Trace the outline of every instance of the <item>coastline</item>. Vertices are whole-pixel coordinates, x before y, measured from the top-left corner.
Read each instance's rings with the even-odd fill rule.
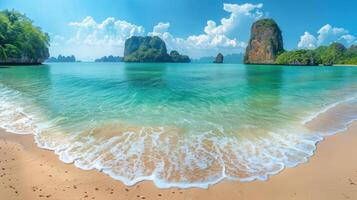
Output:
[[[36,146],[32,135],[20,135],[8,133],[0,128],[0,152],[2,156],[0,160],[0,196],[8,200],[17,199],[36,199],[40,198],[51,199],[161,199],[169,200],[174,199],[233,199],[259,199],[272,200],[299,199],[303,200],[312,199],[323,199],[327,200],[344,199],[357,199],[357,159],[352,159],[357,153],[355,146],[357,142],[357,122],[353,122],[347,130],[332,136],[326,137],[324,141],[319,143],[315,155],[311,157],[309,161],[294,168],[288,168],[276,175],[270,177],[268,181],[240,182],[224,181],[205,189],[159,189],[150,181],[145,181],[130,187],[123,184],[98,171],[93,170],[87,171],[76,168],[74,165],[61,162],[55,154],[51,151],[41,149]]]
[[[356,64],[335,64],[332,66],[351,66],[349,67],[357,66]]]

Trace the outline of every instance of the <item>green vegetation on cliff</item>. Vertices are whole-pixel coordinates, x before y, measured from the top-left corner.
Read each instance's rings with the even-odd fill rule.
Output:
[[[0,63],[15,64],[37,64],[42,62],[49,57],[49,52],[48,48],[49,44],[49,37],[46,33],[42,32],[40,28],[34,26],[32,21],[24,15],[16,11],[5,10],[0,12]]]
[[[170,54],[170,58],[172,62],[181,63],[187,63],[191,62],[190,58],[189,57],[185,55],[180,55],[177,51],[173,50],[175,51],[171,51]]]
[[[165,43],[158,37],[156,36],[152,37],[146,36],[148,37],[144,37],[134,36],[126,40],[125,44],[124,55],[124,61],[127,62],[168,62],[170,59],[168,53],[167,55],[167,51]]]
[[[251,31],[251,35],[250,40],[247,47],[244,59],[244,63],[249,64],[274,64],[278,55],[284,51],[282,33],[279,27],[276,22],[272,19],[262,19],[255,22],[252,26]]]
[[[106,56],[96,59],[95,58],[95,62],[123,62],[123,58],[118,56],[108,55],[110,56]]]
[[[279,55],[276,61],[276,64],[295,65],[316,65],[317,61],[317,57],[315,52],[311,50],[295,50],[297,51],[293,51],[285,52]]]
[[[125,44],[124,55],[124,62],[190,62],[189,56],[180,55],[177,51],[173,51],[168,55],[165,42],[160,38],[156,36],[152,37],[148,36],[146,37],[134,36],[126,40]]]
[[[251,32],[251,37],[247,47],[244,59],[244,63],[249,64],[269,64],[292,65],[301,65],[305,66],[318,65],[352,64],[357,65],[357,45],[353,45],[348,49],[342,44],[335,42],[328,46],[321,46],[313,50],[304,50],[284,51],[282,33],[279,27],[273,19],[263,19],[257,21],[252,25]]]
[[[343,45],[339,43],[333,43],[329,46],[321,46],[313,50],[297,50],[293,51],[285,52],[279,55],[276,61],[276,64],[293,65],[323,65],[346,64],[357,64],[357,46],[352,46],[348,49]]]

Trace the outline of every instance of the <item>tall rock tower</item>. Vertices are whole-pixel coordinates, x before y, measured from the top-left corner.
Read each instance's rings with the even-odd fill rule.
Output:
[[[284,51],[282,33],[279,27],[275,21],[271,19],[263,19],[257,21],[252,25],[251,32],[251,37],[248,45],[246,51],[244,59],[244,63],[249,64],[273,64],[275,61],[278,55]]]

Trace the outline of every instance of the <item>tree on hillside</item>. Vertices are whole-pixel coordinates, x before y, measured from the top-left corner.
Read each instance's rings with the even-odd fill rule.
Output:
[[[49,56],[49,50],[48,50],[50,38],[49,38],[48,34],[44,33],[39,27],[35,27],[32,21],[24,15],[16,11],[5,10],[0,12],[0,62],[5,62],[10,59],[13,60],[25,60],[26,62],[31,61],[36,62],[46,60]]]

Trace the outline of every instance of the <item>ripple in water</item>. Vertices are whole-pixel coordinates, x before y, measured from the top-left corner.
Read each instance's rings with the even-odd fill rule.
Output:
[[[97,169],[130,186],[142,180],[152,180],[159,188],[178,187],[182,188],[193,187],[205,188],[224,179],[244,181],[263,180],[287,167],[292,167],[305,162],[313,155],[317,144],[324,136],[340,131],[357,118],[357,102],[353,97],[335,104],[333,97],[322,100],[321,96],[347,98],[355,88],[351,87],[345,90],[338,90],[339,83],[335,81],[328,92],[317,88],[313,93],[298,92],[298,88],[305,88],[297,80],[302,77],[289,77],[295,85],[284,85],[282,79],[291,73],[283,73],[276,79],[267,78],[264,70],[242,71],[223,66],[223,73],[227,70],[238,76],[242,73],[249,77],[242,80],[236,80],[227,73],[219,82],[221,86],[217,88],[217,81],[211,82],[210,72],[191,73],[197,68],[179,69],[171,68],[164,71],[154,69],[150,71],[135,68],[127,71],[123,80],[115,81],[108,77],[107,70],[96,72],[95,77],[79,74],[68,76],[67,71],[56,67],[41,69],[35,73],[34,78],[42,77],[46,80],[29,78],[33,81],[31,87],[24,83],[28,82],[21,76],[13,84],[10,80],[0,79],[0,126],[14,133],[33,134],[39,147],[54,150],[61,160],[85,170]],[[314,112],[319,113],[304,124],[303,120]],[[198,83],[202,83],[201,87],[191,88],[187,85],[194,86]],[[283,84],[279,86],[266,86],[266,84]],[[50,80],[48,87],[44,87],[43,83]],[[181,73],[185,73],[185,77],[176,77]],[[327,127],[325,121],[333,122]],[[10,73],[20,73],[13,69]],[[180,82],[186,78],[186,84]],[[326,79],[322,76],[321,83]],[[278,73],[275,68],[272,73]],[[305,103],[308,97],[310,102]]]

